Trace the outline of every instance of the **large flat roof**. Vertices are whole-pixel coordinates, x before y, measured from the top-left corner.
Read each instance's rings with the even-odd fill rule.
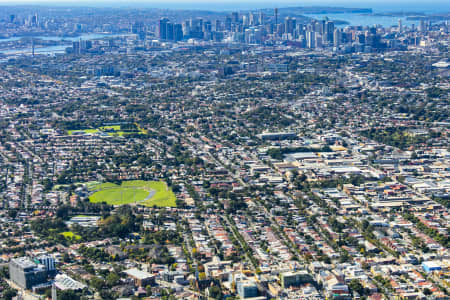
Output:
[[[132,269],[125,270],[124,272],[128,275],[137,279],[145,279],[153,276],[152,274],[144,271],[142,271],[136,268],[132,268]]]
[[[85,285],[73,279],[65,274],[57,274],[55,278],[55,284],[58,289],[63,290],[77,290],[82,289],[86,287]]]
[[[318,157],[317,153],[311,152],[297,152],[295,153],[291,153],[286,155],[291,157],[296,160],[299,159],[315,158],[319,158]]]
[[[22,268],[25,269],[29,268],[33,268],[37,266],[32,260],[27,257],[21,257],[11,260],[14,262]]]

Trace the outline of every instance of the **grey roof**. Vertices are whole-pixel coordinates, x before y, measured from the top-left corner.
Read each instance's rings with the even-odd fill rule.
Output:
[[[21,257],[11,260],[14,262],[22,268],[26,269],[27,268],[32,268],[37,267],[37,265],[27,257]]]

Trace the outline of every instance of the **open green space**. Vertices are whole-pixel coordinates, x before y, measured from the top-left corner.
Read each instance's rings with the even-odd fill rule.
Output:
[[[136,124],[132,125],[131,123],[131,127],[135,126],[134,129],[127,128],[123,128],[125,127],[121,125],[114,125],[102,126],[97,128],[83,129],[79,129],[69,130],[67,131],[68,135],[72,135],[81,133],[90,134],[106,134],[110,136],[123,136],[129,134],[145,134],[146,132],[147,131],[141,128]]]
[[[137,204],[146,206],[171,207],[176,207],[176,197],[172,190],[168,188],[166,183],[161,181],[149,181],[136,180],[132,181],[125,181],[118,185],[110,182],[104,183],[93,184],[89,186],[89,190],[95,192],[89,197],[90,201],[94,203],[105,202],[111,205]]]
[[[71,240],[80,240],[81,238],[81,236],[73,233],[74,232],[68,231],[66,232],[61,232],[60,234],[64,236],[66,239]]]

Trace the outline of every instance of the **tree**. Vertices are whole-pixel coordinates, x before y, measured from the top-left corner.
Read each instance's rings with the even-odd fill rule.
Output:
[[[17,291],[14,289],[9,289],[7,290],[3,293],[3,295],[5,300],[10,300],[14,298],[17,294]]]
[[[363,295],[364,293],[364,288],[360,282],[360,281],[356,279],[352,279],[350,283],[349,282],[349,287],[353,292],[357,292],[359,295]]]
[[[70,208],[64,205],[58,208],[56,212],[56,216],[59,218],[64,219],[68,218],[69,214],[69,210]]]
[[[63,262],[68,263],[72,262],[71,261],[70,256],[69,254],[65,252],[63,255]]]
[[[63,290],[65,291],[60,291],[58,294],[58,300],[76,300],[80,299],[80,297],[75,291],[71,290]]]
[[[15,219],[18,213],[18,211],[16,210],[9,210],[8,212],[8,216],[13,219]]]
[[[105,284],[104,280],[98,277],[94,276],[91,280],[91,285],[97,290],[101,290],[105,285]]]
[[[152,289],[150,285],[147,285],[146,288],[146,292],[148,297],[152,296]]]
[[[209,288],[209,296],[212,298],[216,299],[220,299],[222,298],[222,294],[221,289],[217,286],[214,285]]]
[[[118,284],[120,280],[120,277],[114,272],[112,272],[108,274],[106,278],[106,284],[110,287],[114,286]]]

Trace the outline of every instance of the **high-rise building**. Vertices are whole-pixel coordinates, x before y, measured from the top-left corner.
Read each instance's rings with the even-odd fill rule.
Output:
[[[212,30],[212,25],[211,21],[206,21],[204,22],[203,23],[203,30],[201,31],[207,32],[211,32]]]
[[[279,25],[278,24],[278,8],[275,8],[274,10],[275,22],[275,26]]]
[[[170,41],[174,40],[174,24],[169,22],[167,23],[166,24],[166,39]]]
[[[182,25],[180,24],[175,24],[174,26],[173,33],[174,37],[174,41],[181,41],[183,38],[183,32]]]
[[[257,297],[258,295],[258,290],[257,286],[254,282],[250,281],[238,281],[236,284],[236,288],[239,296],[244,299],[246,298],[250,298]]]
[[[232,22],[237,23],[239,23],[239,13],[237,12],[232,12],[231,14],[231,18]]]
[[[402,20],[400,18],[398,21],[398,32],[402,32],[403,30],[402,24]]]
[[[333,42],[334,26],[334,22],[332,21],[326,21],[325,26],[324,37],[324,41],[329,42]]]
[[[9,264],[9,272],[11,281],[12,281],[19,286],[25,289],[30,289],[32,286],[46,282],[47,276],[47,272],[45,268],[36,264],[26,257],[20,257],[22,258],[12,259]]]
[[[324,24],[323,26],[324,21],[323,20],[323,24],[321,20],[320,22],[317,21],[313,23],[313,31],[317,33],[322,33],[323,31],[323,30]]]
[[[320,32],[322,35],[325,31],[326,23],[328,21],[324,20],[321,20],[318,22],[319,26],[317,31],[316,29],[316,32]]]
[[[315,32],[310,31],[309,30],[306,34],[307,47],[310,48],[315,48]]]
[[[265,23],[265,16],[263,12],[261,10],[259,13],[259,20],[258,20],[260,25],[264,25]]]
[[[356,42],[360,44],[365,44],[366,42],[365,35],[361,33],[357,35],[356,38]]]
[[[284,24],[278,24],[276,27],[276,32],[277,36],[282,36],[285,30],[285,28]]]
[[[335,46],[339,46],[341,44],[342,40],[341,33],[340,29],[336,28],[334,31],[333,36],[333,45]]]
[[[423,19],[421,19],[419,24],[419,28],[418,28],[420,32],[424,32],[426,31],[425,24]]]
[[[37,258],[37,262],[45,267],[46,271],[48,272],[52,272],[56,270],[55,265],[55,259],[50,255],[43,255],[38,257]]]
[[[35,14],[30,16],[29,19],[29,26],[33,27],[37,27],[39,24],[39,19],[37,13]]]
[[[322,48],[323,44],[323,39],[322,37],[324,36],[317,34],[315,36],[315,47],[318,48]]]
[[[167,23],[170,21],[166,18],[161,18],[159,22],[159,37],[162,41],[163,40],[167,39]]]
[[[216,20],[215,23],[214,30],[217,31],[221,31],[222,29],[222,24],[220,20]]]
[[[134,34],[138,34],[144,31],[144,26],[142,22],[136,22],[132,24],[131,28],[131,32]]]
[[[252,26],[257,25],[258,21],[257,23],[257,19],[256,16],[251,12],[250,11],[248,18],[249,16],[249,25]]]
[[[80,54],[81,50],[81,45],[80,41],[73,41],[72,44],[73,53],[76,54]]]
[[[232,18],[228,16],[227,16],[225,20],[225,30],[230,31],[231,31]]]
[[[286,17],[285,20],[285,33],[293,34],[294,28],[295,30],[296,23],[296,19],[290,18],[291,17]]]
[[[189,22],[189,26],[188,24],[189,31],[185,33],[185,35],[191,38],[198,38],[200,39],[204,37],[203,26],[203,19],[199,18],[194,18],[196,19],[190,19]]]
[[[247,15],[243,15],[242,18],[242,23],[244,26],[248,26],[249,24],[249,19]]]

